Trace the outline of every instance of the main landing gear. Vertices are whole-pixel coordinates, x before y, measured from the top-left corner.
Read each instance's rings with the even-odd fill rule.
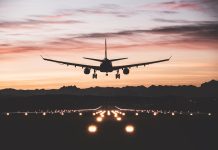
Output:
[[[117,74],[115,76],[116,79],[120,79],[119,69],[118,71],[117,69]]]
[[[94,69],[94,73],[92,77],[93,79],[97,79],[96,69],[95,71]]]

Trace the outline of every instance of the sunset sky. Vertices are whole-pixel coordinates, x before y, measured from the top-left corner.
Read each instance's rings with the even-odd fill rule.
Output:
[[[25,89],[45,88],[48,89],[71,85],[83,88],[98,86],[105,87],[109,86],[112,87],[135,86],[142,85],[146,86],[155,85],[185,85],[192,84],[198,86],[203,82],[218,78],[218,1],[214,0],[181,0],[177,1],[159,0],[112,0],[108,1],[102,0],[0,0],[0,89],[8,88]],[[98,80],[92,80],[92,74],[85,75],[82,68],[77,68],[44,61],[41,59],[40,55],[50,58],[65,61],[87,64],[98,65],[100,64],[89,60],[85,60],[81,57],[85,57],[104,58],[104,40],[106,36],[108,43],[108,58],[128,57],[129,59],[113,63],[114,66],[123,64],[136,63],[167,58],[173,56],[171,61],[137,68],[131,68],[129,76],[121,74],[121,80],[115,80],[115,72],[110,73],[107,78],[104,73],[98,72]]]

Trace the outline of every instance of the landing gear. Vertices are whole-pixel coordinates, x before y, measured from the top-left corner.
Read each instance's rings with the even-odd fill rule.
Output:
[[[116,79],[120,79],[119,69],[118,71],[117,69],[117,74],[115,76]]]
[[[106,73],[106,76],[108,76],[108,73]]]
[[[93,79],[97,79],[97,74],[93,74],[93,78],[92,76]]]
[[[94,69],[94,73],[92,77],[93,79],[97,79],[96,69],[95,71]]]

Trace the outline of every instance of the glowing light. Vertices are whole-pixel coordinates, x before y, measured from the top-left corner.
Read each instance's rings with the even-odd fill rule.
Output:
[[[79,112],[79,116],[82,116],[84,114],[80,113]]]
[[[123,116],[125,116],[125,113],[122,113]]]
[[[153,115],[156,116],[157,114],[157,112],[154,112]]]
[[[103,114],[99,115],[103,118],[104,118],[104,115]]]
[[[102,117],[97,117],[96,120],[98,122],[102,122],[103,121]]]
[[[94,116],[97,114],[93,113],[93,117]]]
[[[134,114],[137,116],[140,114],[136,113]]]
[[[190,113],[191,117],[193,114],[194,113]]]
[[[47,113],[43,112],[43,116],[47,115],[45,114]]]
[[[121,121],[123,119],[120,117],[115,118],[118,120],[116,121]]]
[[[208,112],[208,116],[211,116],[213,114],[209,113]]]
[[[11,113],[6,113],[7,116],[11,115],[9,114]]]
[[[128,133],[133,133],[135,129],[134,130],[134,126],[130,125],[128,125],[125,127],[125,131]]]
[[[97,132],[97,126],[93,125],[89,125],[91,126],[88,126],[88,132],[93,133]]]
[[[107,111],[107,115],[110,116],[110,111]]]
[[[175,114],[173,111],[171,115],[174,116]]]
[[[27,116],[28,114],[26,111],[24,115]]]

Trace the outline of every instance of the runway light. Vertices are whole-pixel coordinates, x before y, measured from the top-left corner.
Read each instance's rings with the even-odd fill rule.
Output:
[[[134,126],[130,125],[128,125],[125,127],[125,131],[128,133],[133,133],[134,131]]]
[[[102,122],[103,121],[102,117],[97,117],[96,120],[98,122]]]
[[[47,113],[43,112],[43,116],[47,115],[45,114]]]
[[[110,116],[110,111],[107,111],[107,115]]]
[[[174,114],[176,113],[172,112],[172,116],[176,115]]]
[[[116,119],[117,121],[121,121],[123,119],[121,117],[117,117]]]
[[[97,131],[97,126],[93,125],[89,125],[91,126],[88,126],[88,132],[91,133],[96,133]]]
[[[7,116],[11,115],[9,114],[11,113],[6,113]]]
[[[193,114],[194,113],[190,113],[191,117]]]
[[[136,113],[134,114],[137,116],[140,114]]]
[[[93,117],[94,116],[97,114],[93,113]]]
[[[79,112],[79,116],[82,116],[84,114],[80,113]]]
[[[27,112],[23,115],[27,116],[29,114]]]
[[[156,116],[157,114],[157,112],[154,112],[153,115]]]
[[[208,116],[211,116],[213,114],[209,113],[208,112]]]
[[[123,116],[125,116],[125,113],[122,113]]]

